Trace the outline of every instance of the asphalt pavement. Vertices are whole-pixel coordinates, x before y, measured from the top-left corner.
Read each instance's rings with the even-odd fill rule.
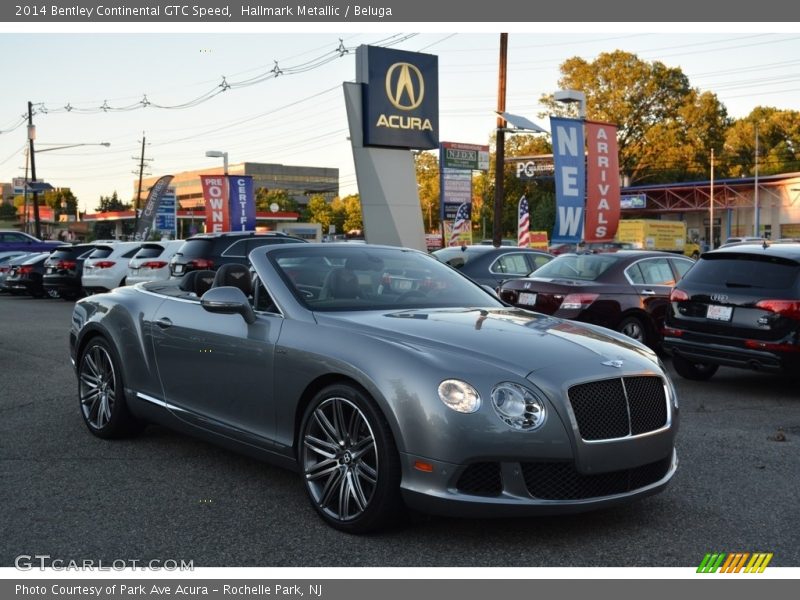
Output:
[[[476,567],[575,566],[648,567],[697,566],[707,552],[774,552],[772,566],[800,566],[800,400],[797,379],[722,368],[710,382],[689,382],[672,373],[682,402],[678,473],[664,493],[621,508],[572,516],[514,519],[463,520],[415,515],[402,526],[382,534],[355,536],[339,533],[323,524],[310,506],[298,475],[153,425],[137,438],[111,442],[98,439],[87,432],[79,413],[76,381],[68,356],[68,333],[72,304],[63,300],[0,296],[0,567],[14,566],[16,556],[42,554],[65,561],[192,560],[195,566],[334,567]]]

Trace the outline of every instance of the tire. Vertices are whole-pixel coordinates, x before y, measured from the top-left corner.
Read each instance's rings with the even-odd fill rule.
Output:
[[[696,361],[693,361],[681,356],[677,353],[673,353],[672,362],[677,373],[686,379],[698,381],[705,381],[709,379],[715,374],[718,369],[718,365]]]
[[[111,345],[103,337],[94,337],[86,346],[80,356],[78,363],[78,387],[81,412],[84,422],[91,433],[100,438],[109,439],[125,437],[139,432],[143,425],[131,415],[127,406],[124,395],[124,388],[119,361]]]
[[[629,316],[622,319],[617,326],[617,331],[643,344],[650,346],[652,341],[647,324],[641,318],[634,316]]]
[[[307,493],[315,510],[331,527],[349,533],[364,533],[384,528],[404,513],[400,493],[400,463],[393,437],[383,416],[367,396],[352,386],[337,383],[322,390],[313,399],[306,410],[301,425],[299,441],[299,462]]]

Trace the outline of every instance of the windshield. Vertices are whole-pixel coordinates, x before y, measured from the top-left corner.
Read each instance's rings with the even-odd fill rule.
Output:
[[[367,246],[332,245],[321,247],[283,249],[269,253],[269,257],[295,295],[308,309],[316,311],[336,311],[447,307],[502,307],[502,303],[485,290],[442,263],[423,253],[411,250],[384,248],[374,248]]]
[[[535,271],[532,275],[538,278],[560,278],[564,279],[594,281],[617,261],[618,257],[613,254],[585,254],[575,255],[570,254],[558,256]]]

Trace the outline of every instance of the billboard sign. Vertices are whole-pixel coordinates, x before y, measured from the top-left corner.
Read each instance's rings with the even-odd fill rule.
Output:
[[[360,46],[357,52],[357,59],[365,76],[364,81],[363,99],[364,103],[363,144],[367,146],[395,147],[413,149],[434,149],[439,145],[438,66],[438,56],[373,46]]]
[[[460,169],[442,169],[441,174],[441,183],[440,187],[441,191],[441,220],[454,220],[460,206],[465,203],[471,205],[472,199],[472,175],[471,171]]]
[[[453,142],[442,142],[440,145],[440,165],[444,168],[450,169],[477,170],[485,171],[489,169],[489,146],[485,146],[455,143]]]

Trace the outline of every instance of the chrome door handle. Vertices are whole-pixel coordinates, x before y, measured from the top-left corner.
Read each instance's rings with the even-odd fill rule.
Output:
[[[168,318],[164,317],[156,321],[156,325],[160,328],[162,329],[166,329],[172,326],[172,321]]]
[[[649,289],[643,289],[641,292],[642,295],[654,296],[657,293],[653,290]]]

